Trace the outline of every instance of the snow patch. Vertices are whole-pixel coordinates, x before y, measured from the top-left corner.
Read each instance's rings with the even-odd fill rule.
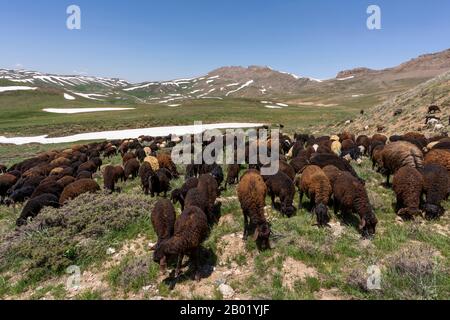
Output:
[[[254,80],[251,80],[249,81],[237,89],[235,90],[230,91],[225,95],[228,96],[233,93],[235,93],[249,86],[254,83]]]
[[[69,114],[88,113],[98,112],[115,111],[133,110],[136,108],[66,108],[47,108],[42,110],[45,112],[60,114]]]
[[[75,100],[75,97],[72,96],[66,93],[64,93],[64,98],[67,100]]]

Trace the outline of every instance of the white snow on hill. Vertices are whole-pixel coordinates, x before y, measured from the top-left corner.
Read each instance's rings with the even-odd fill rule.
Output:
[[[13,91],[22,91],[30,90],[34,90],[38,89],[34,87],[22,86],[8,86],[6,87],[0,87],[0,93],[4,92]]]

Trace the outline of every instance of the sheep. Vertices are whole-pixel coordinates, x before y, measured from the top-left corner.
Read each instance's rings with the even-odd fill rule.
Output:
[[[127,181],[130,177],[131,175],[131,179],[135,179],[138,175],[140,165],[139,161],[134,158],[126,162],[124,166],[124,181]]]
[[[76,179],[74,177],[70,176],[65,176],[57,181],[57,183],[61,185],[63,189],[70,184],[76,181]]]
[[[43,180],[44,182],[45,177],[41,176],[37,176],[37,177],[24,178],[20,178],[14,185],[14,186],[10,188],[7,192],[7,195],[10,195],[15,191],[28,186],[32,187],[35,189]]]
[[[173,190],[171,194],[171,199],[175,205],[178,201],[180,204],[183,211],[185,207],[185,200],[187,195],[190,190],[196,188],[198,185],[198,178],[194,177],[186,180],[184,184],[183,184],[181,188]]]
[[[225,189],[227,189],[227,186],[230,185],[234,185],[238,183],[239,181],[240,164],[231,164],[227,166],[227,176],[225,185]]]
[[[435,164],[440,165],[446,168],[450,174],[450,151],[445,149],[434,149],[428,153],[425,157],[424,162],[426,164]]]
[[[396,195],[397,200],[396,209],[397,215],[406,220],[414,219],[415,216],[421,215],[420,204],[421,196],[423,191],[424,183],[422,174],[415,168],[408,166],[404,166],[395,173],[393,181],[393,189]]]
[[[135,154],[133,152],[129,152],[125,154],[124,154],[122,158],[122,163],[125,165],[127,161],[132,160],[130,159],[135,159],[137,158]]]
[[[135,154],[136,154],[136,158],[142,163],[147,156],[147,155],[143,148],[137,148]]]
[[[164,168],[170,171],[172,175],[176,178],[178,178],[179,175],[175,164],[172,160],[170,154],[166,153],[161,153],[157,155],[157,158],[159,165],[160,168]]]
[[[372,142],[376,141],[383,142],[381,143],[386,144],[388,140],[388,138],[384,135],[380,134],[376,134],[372,136],[371,140]]]
[[[206,207],[205,214],[207,215],[209,223],[214,223],[215,221],[214,212],[214,208],[215,202],[219,194],[219,187],[216,180],[211,175],[207,174],[202,174],[198,179],[198,183],[197,188],[202,195],[203,195],[206,200]]]
[[[194,265],[195,269],[195,280],[200,281],[199,263],[200,246],[206,238],[209,230],[206,215],[199,207],[189,207],[184,210],[180,217],[176,220],[175,224],[174,235],[170,238],[161,242],[157,247],[154,253],[153,260],[160,265],[161,269],[165,270],[168,257],[171,256],[177,256],[178,260],[175,273],[175,277],[179,277],[182,261],[185,254],[189,255],[191,261]]]
[[[333,187],[334,209],[335,215],[340,211],[344,216],[352,212],[359,214],[360,220],[359,229],[364,237],[370,237],[374,235],[376,231],[376,226],[378,222],[372,207],[369,201],[366,189],[362,183],[348,172],[343,172],[336,180]]]
[[[9,195],[5,202],[8,206],[12,204],[15,211],[15,204],[18,203],[22,203],[29,199],[33,193],[35,189],[33,186],[26,186],[17,190],[16,190]]]
[[[333,188],[335,183],[337,179],[343,171],[339,170],[339,169],[332,165],[327,165],[329,166],[325,166],[322,170],[328,179],[332,188]]]
[[[176,216],[175,209],[170,201],[165,199],[157,201],[151,213],[151,220],[152,224],[158,238],[155,248],[159,246],[161,242],[167,240],[173,236],[175,224]]]
[[[333,141],[331,147],[332,152],[335,154],[339,157],[341,156],[342,150],[342,144],[338,141]]]
[[[361,135],[357,137],[356,142],[357,146],[360,147],[361,151],[362,154],[367,155],[371,143],[371,139],[366,135]],[[363,150],[361,148],[362,146]]]
[[[251,227],[255,229],[254,237],[253,238],[260,249],[270,249],[270,244],[269,239],[271,232],[270,226],[266,219],[264,214],[265,202],[267,191],[267,187],[261,175],[256,170],[248,170],[242,177],[237,189],[238,197],[244,217],[244,233],[243,240],[246,241]]]
[[[425,197],[425,203],[423,207],[427,219],[436,219],[444,214],[445,210],[441,205],[442,202],[448,199],[449,194],[450,190],[450,176],[446,168],[440,165],[434,164],[426,164],[422,172],[424,181],[424,187],[423,189]]]
[[[309,163],[309,159],[306,154],[306,152],[302,152],[298,157],[292,159],[290,163],[289,163],[292,168],[293,168],[295,173],[297,174],[301,172]]]
[[[94,161],[90,160],[82,164],[78,167],[77,174],[81,172],[86,171],[93,173],[95,173],[96,172],[98,168]]]
[[[60,205],[63,206],[68,200],[72,200],[81,195],[85,193],[94,193],[100,191],[100,187],[94,180],[90,179],[82,179],[76,181],[64,188],[59,201]]]
[[[55,181],[51,181],[44,183],[45,182],[42,183],[36,188],[31,196],[31,199],[35,198],[43,194],[52,194],[59,198],[63,190],[63,187]]]
[[[323,168],[328,165],[332,165],[338,168],[339,170],[348,172],[356,178],[362,183],[364,184],[364,180],[358,177],[357,173],[356,172],[350,164],[345,160],[340,158],[333,154],[320,154],[313,156],[309,163],[312,165],[320,166],[318,167]]]
[[[151,156],[147,156],[143,161],[149,163],[151,167],[154,172],[158,171],[160,167],[159,164],[158,159],[155,157]]]
[[[265,183],[266,183],[268,193],[271,198],[272,202],[272,207],[275,207],[275,197],[279,197],[281,204],[281,213],[288,217],[292,217],[296,210],[293,205],[293,201],[295,193],[295,189],[293,181],[287,175],[280,171],[276,174],[268,178]]]
[[[196,187],[195,188],[189,189],[184,200],[183,210],[186,208],[193,207],[197,207],[201,209],[207,216],[208,220],[208,224],[210,225],[212,221],[211,217],[209,217],[207,213],[208,208],[207,196]]]
[[[0,165],[0,174],[3,174],[7,172],[7,167],[5,165],[1,164]]]
[[[76,180],[87,179],[92,179],[93,174],[91,173],[93,172],[87,171],[82,171],[78,173],[76,177]]]
[[[439,106],[433,105],[431,106],[429,106],[428,109],[428,114],[432,114],[436,113],[441,112],[441,108],[440,110]]]
[[[6,197],[8,190],[14,186],[18,180],[18,178],[16,176],[9,173],[1,175],[0,176],[0,204],[4,202],[3,201],[4,197]]]
[[[210,173],[213,176],[217,183],[218,187],[220,187],[224,180],[224,176],[222,167],[220,165],[214,164],[213,163]]]
[[[16,224],[19,228],[27,223],[28,218],[35,218],[40,212],[44,207],[49,207],[58,208],[60,205],[58,199],[55,195],[51,194],[43,194],[27,202],[22,211],[19,218],[17,219]]]
[[[149,180],[152,174],[154,174],[154,172],[151,166],[148,162],[143,162],[139,169],[138,175],[139,175],[141,181],[142,189],[143,190],[145,195],[148,195],[149,193]]]
[[[373,148],[371,157],[372,159],[372,170],[375,170],[378,164],[382,162],[382,152],[384,148],[385,145],[384,145],[380,143],[380,144]],[[377,168],[380,169],[382,168]]]
[[[330,218],[328,214],[328,205],[332,192],[332,187],[328,178],[324,171],[320,167],[312,165],[305,168],[301,176],[297,177],[296,181],[296,185],[299,191],[299,208],[302,207],[303,196],[305,193],[310,200],[311,206],[311,211],[316,215],[318,227],[322,227],[328,225]],[[333,167],[337,170],[339,169]]]
[[[170,180],[168,176],[166,171],[164,169],[160,169],[155,173],[151,174],[149,180],[149,191],[151,195],[151,197],[155,197],[155,193],[158,197],[161,193],[164,193],[164,197],[167,197],[167,192],[169,191],[170,187]]]
[[[384,174],[387,178],[386,185],[389,185],[389,179],[391,174],[395,174],[397,170],[404,166],[409,166],[414,168],[419,169],[423,168],[423,164],[424,160],[422,151],[415,145],[405,141],[398,141],[386,145],[381,153],[380,159],[378,160],[378,164],[380,169],[380,173]]]
[[[115,190],[115,185],[120,179],[124,180],[125,178],[124,169],[120,166],[114,166],[110,165],[106,167],[105,168],[103,173],[104,185],[104,189],[114,193]]]

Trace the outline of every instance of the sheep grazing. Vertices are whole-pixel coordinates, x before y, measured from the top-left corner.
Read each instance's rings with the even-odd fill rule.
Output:
[[[14,186],[18,180],[18,178],[16,176],[9,173],[1,175],[0,176],[0,204],[3,203],[4,197],[6,197],[8,190]]]
[[[72,200],[85,193],[94,193],[100,191],[100,187],[94,180],[90,179],[82,179],[76,181],[64,188],[59,201],[60,205],[63,206],[67,201]]]
[[[88,161],[80,165],[78,168],[77,174],[81,172],[85,171],[89,172],[94,173],[96,172],[98,168],[95,162],[91,160]]]
[[[432,164],[426,164],[422,172],[424,180],[424,186],[423,190],[425,195],[425,203],[423,207],[427,219],[437,219],[445,213],[445,209],[441,205],[442,202],[447,200],[449,195],[450,189],[450,176],[446,168],[440,165]]]
[[[328,179],[332,188],[333,188],[334,185],[337,179],[342,173],[343,172],[334,166],[330,165],[327,166],[322,169],[322,170]]]
[[[176,217],[175,209],[170,201],[165,199],[163,199],[156,202],[151,214],[151,221],[154,229],[158,238],[155,248],[159,246],[162,241],[167,240],[173,236]]]
[[[87,179],[92,179],[93,174],[91,173],[93,172],[87,171],[82,171],[78,173],[76,177],[76,180]]]
[[[125,165],[127,161],[132,160],[130,159],[135,159],[137,158],[135,154],[133,152],[129,152],[125,154],[124,154],[122,158],[122,163]]]
[[[55,181],[49,181],[47,182],[42,182],[35,190],[31,196],[31,200],[32,199],[39,196],[43,194],[52,194],[59,198],[64,188],[59,184]]]
[[[445,149],[434,149],[428,153],[425,157],[424,163],[427,164],[435,164],[440,165],[446,168],[450,174],[450,151]]]
[[[184,184],[183,184],[181,188],[173,190],[171,194],[171,199],[175,205],[178,201],[180,204],[183,211],[185,207],[185,200],[188,193],[191,189],[197,188],[198,184],[198,178],[194,177],[186,180]]]
[[[328,205],[332,192],[332,187],[328,178],[324,171],[319,166],[307,166],[301,176],[296,179],[296,184],[299,191],[299,206],[301,209],[304,193],[310,199],[311,207],[311,211],[317,216],[317,223],[319,227],[327,226],[330,220],[328,213]]]
[[[76,181],[76,179],[74,177],[70,176],[66,176],[62,178],[58,180],[57,179],[57,183],[62,186],[63,189],[70,184]]]
[[[215,222],[214,212],[214,208],[215,202],[219,194],[219,187],[215,178],[208,174],[202,174],[198,179],[198,183],[197,188],[203,196],[206,201],[206,209],[205,214],[207,215],[209,223],[211,224]]]
[[[272,207],[275,207],[275,198],[278,197],[281,203],[281,213],[288,217],[292,217],[295,213],[297,209],[293,206],[293,202],[295,194],[295,187],[293,181],[287,175],[280,171],[276,174],[267,178],[266,183],[268,193],[271,198],[272,202]]]
[[[124,181],[127,181],[130,177],[131,175],[131,179],[135,179],[138,176],[140,165],[139,161],[134,158],[126,162],[126,163],[124,167]]]
[[[104,184],[104,189],[110,191],[110,192],[114,192],[116,188],[115,187],[116,184],[121,178],[123,182],[125,177],[124,170],[121,166],[116,166],[108,165],[104,170],[103,174]]]
[[[239,181],[240,164],[232,164],[227,166],[227,176],[225,184],[225,189],[227,189],[227,186],[230,185],[234,185],[238,183]]]
[[[244,220],[244,241],[246,241],[250,232],[254,229],[254,239],[260,249],[270,249],[269,237],[271,233],[270,226],[265,217],[264,211],[265,205],[265,200],[267,192],[267,187],[261,175],[256,170],[248,170],[242,177],[237,189],[239,201],[243,212]]]
[[[375,234],[378,221],[372,208],[368,198],[367,192],[363,184],[353,176],[347,172],[343,172],[336,180],[333,187],[334,209],[335,214],[341,212],[344,216],[352,212],[358,214],[360,218],[359,230],[361,231],[364,237],[370,237]]]
[[[386,185],[389,185],[389,179],[391,174],[395,174],[401,167],[407,166],[419,169],[423,168],[423,162],[424,160],[422,151],[415,145],[405,141],[399,141],[388,144],[384,147],[379,160],[378,159],[378,164],[381,173],[385,175],[387,179]]]
[[[170,187],[170,179],[167,174],[166,170],[162,169],[160,169],[155,173],[150,175],[149,182],[149,190],[151,197],[155,197],[155,195],[159,196],[162,192],[164,195],[164,197],[167,197],[167,192],[169,191]]]
[[[15,204],[18,203],[23,203],[30,198],[33,193],[35,189],[35,187],[31,186],[26,186],[17,190],[16,190],[9,195],[5,202],[9,207],[9,205],[13,205],[15,210]]]
[[[149,187],[150,189],[149,181],[150,177],[154,174],[154,172],[151,166],[148,162],[143,162],[139,169],[138,175],[139,175],[141,181],[142,189],[143,190],[145,195],[149,195]]]
[[[372,136],[371,141],[373,142],[378,141],[384,144],[386,144],[388,140],[388,138],[384,135],[380,134],[376,134]]]
[[[174,235],[170,238],[161,242],[156,248],[154,253],[153,260],[160,265],[161,269],[165,270],[169,256],[178,256],[178,261],[175,273],[175,277],[179,277],[182,261],[184,256],[189,254],[190,262],[194,264],[195,274],[195,278],[198,282],[200,280],[199,265],[199,258],[201,245],[208,235],[208,222],[205,214],[199,207],[190,207],[185,209],[175,223]]]
[[[19,228],[20,227],[26,224],[29,218],[35,218],[41,211],[44,207],[48,207],[59,208],[60,205],[58,199],[55,195],[51,194],[43,194],[35,198],[34,198],[27,202],[22,211],[19,218],[17,219],[16,224]]]
[[[415,216],[420,216],[422,213],[420,209],[420,203],[424,185],[424,181],[421,173],[415,168],[408,166],[404,166],[398,170],[394,176],[393,183],[393,189],[396,195],[397,199],[396,209],[397,215],[406,220],[414,219]]]
[[[160,168],[164,168],[170,171],[173,177],[178,178],[179,176],[175,163],[173,162],[171,157],[170,154],[166,153],[161,153],[157,155],[157,158],[159,165]]]

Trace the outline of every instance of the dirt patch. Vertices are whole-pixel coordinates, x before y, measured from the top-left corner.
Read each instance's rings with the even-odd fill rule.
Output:
[[[318,273],[315,269],[306,265],[302,262],[295,260],[289,256],[283,263],[283,270],[282,268],[283,276],[283,286],[287,287],[288,289],[293,290],[296,281],[302,281],[309,277],[317,277]]]
[[[218,250],[218,265],[224,265],[234,260],[237,256],[242,255],[247,255],[246,249],[245,247],[245,243],[242,239],[242,234],[238,233],[234,233],[225,236],[221,238],[217,246]]]
[[[318,300],[332,301],[341,300],[348,300],[348,298],[344,297],[340,291],[336,288],[331,288],[333,289],[320,289],[320,291],[315,294],[315,298]]]

